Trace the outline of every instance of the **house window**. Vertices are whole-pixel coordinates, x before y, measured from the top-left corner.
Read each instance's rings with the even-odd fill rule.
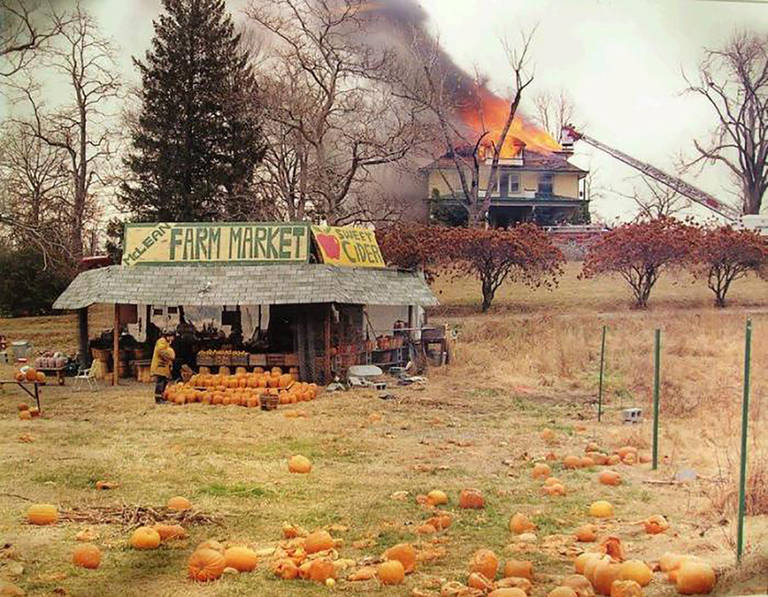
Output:
[[[554,177],[553,173],[544,172],[539,175],[539,179],[538,192],[543,195],[552,195],[553,191],[553,181]]]
[[[520,187],[520,179],[519,174],[503,170],[499,173],[498,188],[497,190],[500,197],[507,197],[511,195],[519,193]]]

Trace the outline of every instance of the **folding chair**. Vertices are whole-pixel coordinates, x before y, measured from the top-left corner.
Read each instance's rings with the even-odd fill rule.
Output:
[[[86,368],[79,367],[77,375],[74,378],[74,390],[79,391],[82,387],[83,383],[87,383],[90,391],[96,390],[93,366]]]

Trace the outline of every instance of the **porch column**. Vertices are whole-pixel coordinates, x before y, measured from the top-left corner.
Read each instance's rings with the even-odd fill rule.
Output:
[[[113,369],[112,384],[113,386],[118,385],[119,350],[119,306],[116,302],[114,305],[114,316],[113,339]]]

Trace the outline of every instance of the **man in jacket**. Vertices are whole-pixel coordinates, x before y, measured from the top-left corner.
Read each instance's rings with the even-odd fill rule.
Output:
[[[171,375],[171,368],[176,355],[171,345],[175,336],[175,331],[166,329],[156,343],[154,349],[150,370],[150,374],[154,376],[156,381],[155,390],[155,400],[156,404],[162,404],[166,402],[163,395]]]

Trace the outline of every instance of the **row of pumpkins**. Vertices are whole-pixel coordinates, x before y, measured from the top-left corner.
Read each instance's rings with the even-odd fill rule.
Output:
[[[30,382],[45,383],[46,377],[44,373],[35,369],[34,367],[28,366],[23,366],[15,373],[14,378],[16,382]]]
[[[265,396],[276,397],[279,404],[291,404],[314,400],[317,396],[318,388],[316,384],[297,381],[295,374],[283,373],[279,367],[275,367],[268,373],[257,367],[252,373],[248,373],[243,369],[232,375],[212,374],[201,374],[193,375],[188,382],[168,386],[165,393],[166,399],[176,404],[200,403],[214,405],[235,405],[251,407],[260,407]]]

